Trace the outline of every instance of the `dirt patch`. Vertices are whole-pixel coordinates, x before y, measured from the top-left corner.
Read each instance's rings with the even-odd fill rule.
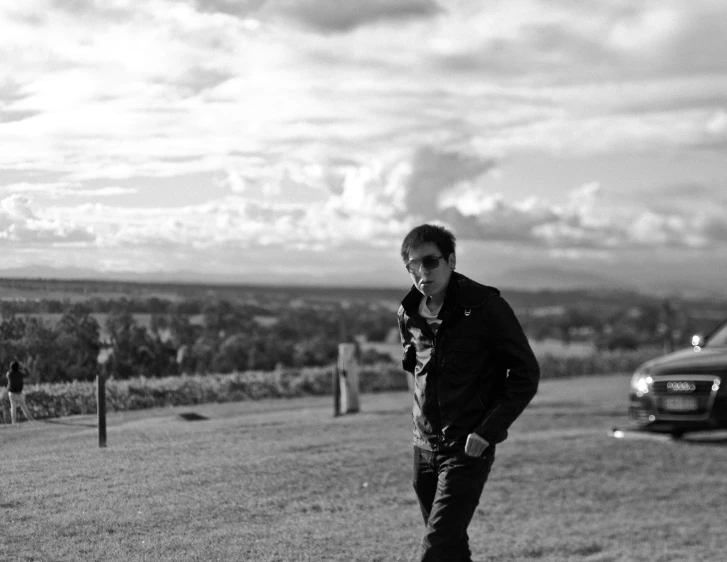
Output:
[[[178,414],[178,417],[186,421],[205,421],[209,419],[205,416],[194,412],[185,412]]]

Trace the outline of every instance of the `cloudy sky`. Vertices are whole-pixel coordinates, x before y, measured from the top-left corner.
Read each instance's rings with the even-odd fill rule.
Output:
[[[408,286],[397,248],[408,229],[429,220],[449,226],[458,236],[459,270],[488,284],[535,286],[600,283],[650,290],[710,290],[727,294],[727,3],[719,0],[149,0],[25,0],[0,7],[0,274],[27,266],[148,276],[236,280],[242,282]]]

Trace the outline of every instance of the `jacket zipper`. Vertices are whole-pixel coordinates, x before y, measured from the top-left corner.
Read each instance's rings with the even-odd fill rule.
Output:
[[[440,451],[444,448],[444,440],[442,418],[442,410],[439,398],[439,353],[433,356],[433,367],[437,375],[434,386],[436,395],[435,397],[439,415],[437,433],[437,446]],[[433,339],[433,354],[435,354],[438,348],[442,347],[444,336],[441,323]],[[439,337],[439,345],[437,345],[437,340]]]

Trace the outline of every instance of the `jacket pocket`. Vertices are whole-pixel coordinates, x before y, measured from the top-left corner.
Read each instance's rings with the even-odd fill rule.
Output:
[[[454,354],[461,353],[467,354],[470,353],[476,353],[482,350],[483,346],[479,339],[475,338],[456,338],[450,344],[449,348]]]
[[[480,370],[486,358],[487,353],[480,340],[473,338],[462,338],[450,342],[446,349],[446,353],[443,363],[449,379],[453,384],[457,385],[472,381]]]

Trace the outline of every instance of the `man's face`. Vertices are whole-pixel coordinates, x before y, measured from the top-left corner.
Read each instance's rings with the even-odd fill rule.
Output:
[[[444,295],[452,272],[455,266],[455,255],[453,254],[445,258],[435,244],[427,243],[412,249],[409,253],[409,258],[406,264],[412,279],[417,289],[424,295],[431,297]]]

